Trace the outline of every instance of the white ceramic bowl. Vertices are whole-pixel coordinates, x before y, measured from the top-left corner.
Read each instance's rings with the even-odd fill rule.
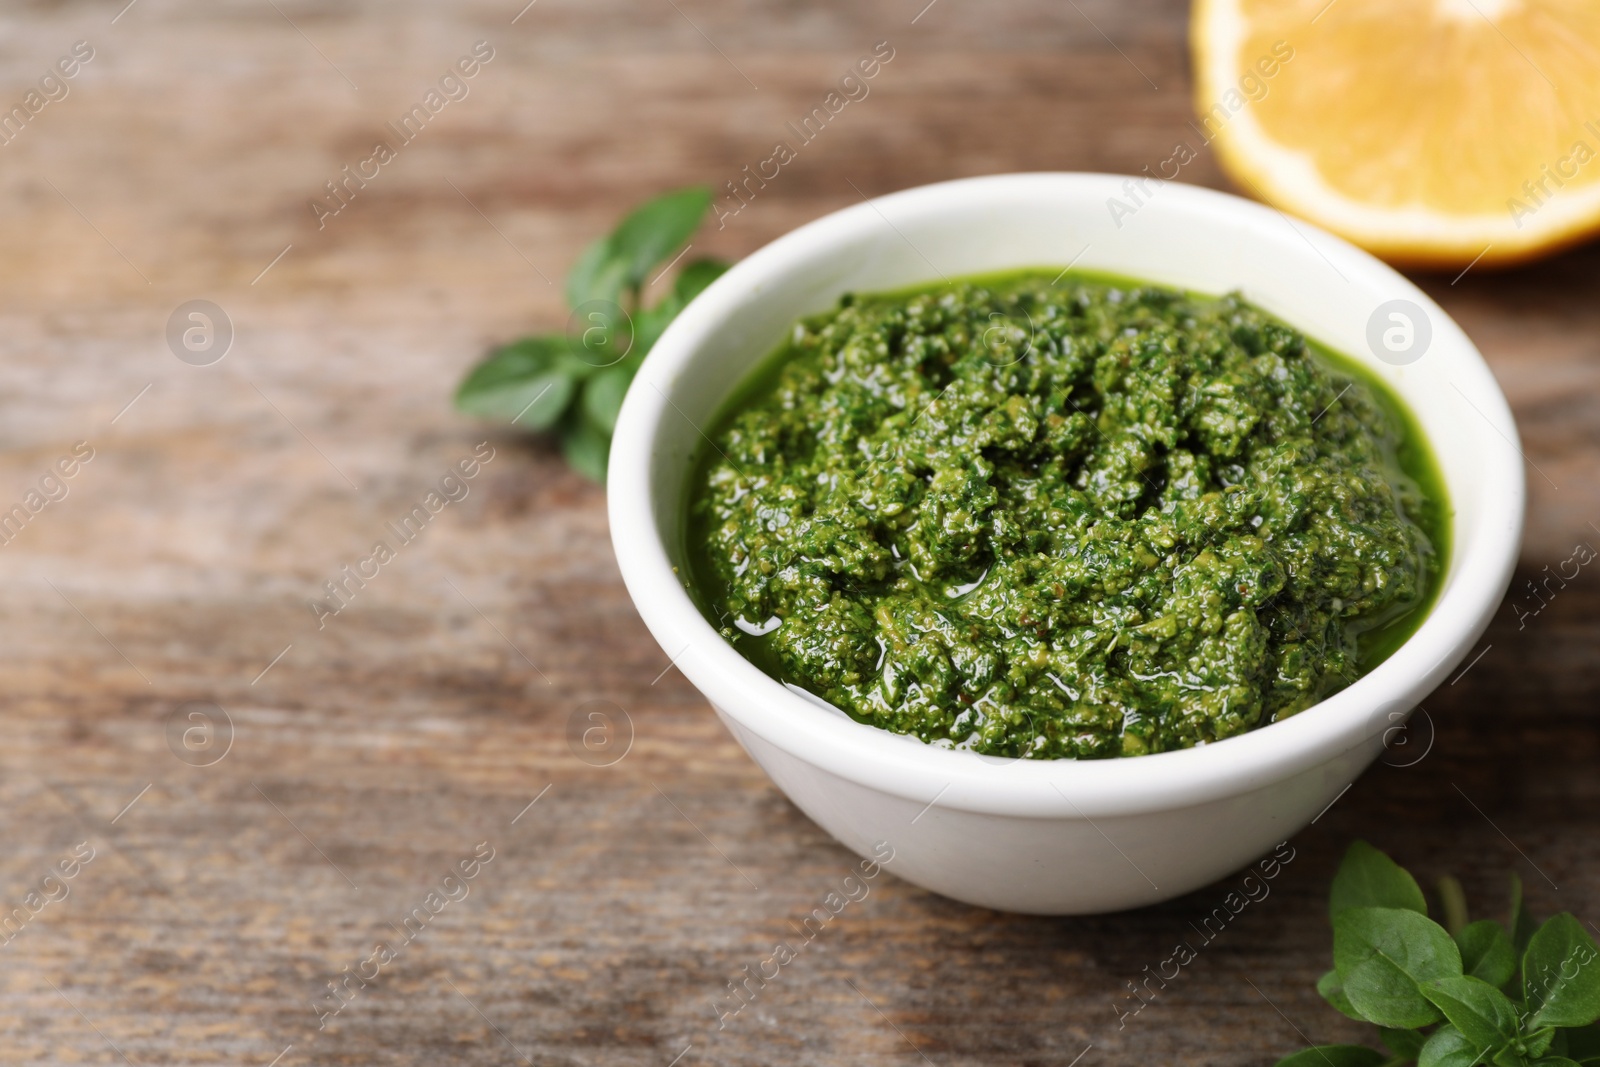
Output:
[[[1307,825],[1381,752],[1386,735],[1472,648],[1502,598],[1517,554],[1524,510],[1523,470],[1509,407],[1475,347],[1438,306],[1397,272],[1341,240],[1259,204],[1201,188],[1092,174],[1018,174],[924,186],[856,205],[801,227],[739,263],[682,312],[645,361],[617,424],[609,467],[609,523],[623,578],[648,628],[685,676],[707,697],[729,730],[795,804],[849,849],[868,857],[882,841],[894,850],[889,869],[913,883],[972,904],[1019,912],[1065,914],[1124,909],[1178,896],[1238,869]],[[1191,750],[1104,761],[1016,761],[936,748],[861,724],[770,679],[723,640],[686,595],[684,504],[690,465],[733,388],[778,344],[795,318],[829,308],[843,292],[883,290],[972,273],[1069,264],[1215,294],[1232,290],[1367,365],[1406,400],[1434,447],[1454,509],[1449,565],[1433,611],[1405,645],[1358,682],[1294,718]],[[1398,298],[1419,308],[1432,343],[1415,362],[1397,366],[1375,357],[1367,341],[1369,321],[1381,304]]]

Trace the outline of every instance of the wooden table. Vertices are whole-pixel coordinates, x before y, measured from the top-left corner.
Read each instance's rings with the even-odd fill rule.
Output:
[[[94,55],[1,151],[0,511],[26,498],[80,440],[93,453],[0,551],[4,588],[0,904],[25,918],[0,950],[0,1063],[341,1064],[1267,1064],[1310,1039],[1358,1037],[1311,989],[1329,956],[1322,897],[1337,856],[1352,837],[1367,836],[1428,877],[1456,871],[1479,908],[1501,908],[1506,871],[1519,871],[1537,908],[1597,917],[1597,582],[1588,569],[1522,629],[1505,607],[1474,667],[1427,702],[1438,742],[1414,767],[1377,767],[1293,844],[1297,856],[1272,887],[1147,1008],[1119,1022],[1118,999],[1230,890],[1232,880],[1138,914],[1056,920],[990,914],[883,877],[724,1029],[713,1005],[831,890],[853,860],[791,806],[731,741],[638,621],[615,572],[600,490],[568,472],[550,446],[465,422],[447,404],[457,378],[489,343],[563,323],[558,281],[583,242],[656,190],[741,176],[879,40],[895,57],[799,158],[696,250],[736,256],[859,196],[962,175],[1033,169],[1135,170],[1168,157],[1189,115],[1184,11],[1177,1],[744,5],[718,0],[638,4],[508,0],[195,3],[101,0],[7,11],[0,81],[8,107],[82,39]],[[1521,272],[1420,279],[1481,345],[1512,399],[1534,469],[1522,583],[1599,536],[1599,250],[1591,247]],[[495,454],[449,507],[321,627],[307,605],[483,440]],[[331,218],[309,207],[480,40],[494,57]],[[178,360],[165,339],[175,308],[200,298],[223,308],[235,334],[224,359],[203,367]],[[566,743],[569,721],[590,701],[612,701],[631,721],[632,750],[610,767],[585,764]],[[389,961],[365,963],[420,905],[427,920]],[[1202,153],[1183,178],[1223,186],[1214,158]],[[444,878],[475,852],[494,855],[467,883]]]

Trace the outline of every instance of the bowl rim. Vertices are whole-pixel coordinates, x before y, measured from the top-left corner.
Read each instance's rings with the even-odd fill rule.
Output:
[[[669,412],[674,381],[743,300],[799,261],[868,227],[880,232],[890,212],[938,209],[1025,194],[1118,195],[1128,176],[1075,172],[1036,172],[963,179],[920,186],[845,207],[787,233],[742,260],[704,291],[667,329],[642,364],[616,423],[608,471],[608,514],[619,569],[635,606],[665,653],[731,724],[825,772],[913,802],[976,812],[1042,818],[1094,818],[1186,807],[1248,792],[1303,772],[1355,747],[1377,748],[1377,739],[1452,671],[1487,626],[1509,582],[1519,551],[1525,501],[1525,479],[1515,423],[1502,393],[1478,351],[1457,324],[1419,288],[1377,258],[1306,222],[1296,222],[1307,251],[1423,306],[1435,324],[1433,346],[1450,351],[1451,379],[1510,448],[1484,450],[1492,459],[1474,472],[1482,500],[1504,503],[1492,516],[1481,505],[1467,551],[1455,543],[1440,593],[1419,628],[1387,660],[1343,690],[1286,720],[1211,744],[1143,756],[1101,760],[1004,759],[938,747],[854,721],[814,699],[799,696],[749,662],[717,633],[684,590],[662,537],[652,482],[656,442]],[[1269,206],[1201,187],[1167,181],[1163,201],[1249,228],[1284,225],[1285,219]],[[1461,478],[1452,481],[1441,462],[1441,472],[1456,508]]]

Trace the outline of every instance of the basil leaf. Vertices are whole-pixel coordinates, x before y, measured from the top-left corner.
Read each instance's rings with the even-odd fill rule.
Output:
[[[1439,979],[1421,986],[1421,991],[1467,1039],[1482,1050],[1498,1048],[1519,1036],[1519,1016],[1511,1001],[1495,987],[1477,978],[1462,976]]]
[[[1600,949],[1571,913],[1562,913],[1546,921],[1531,938],[1522,963],[1524,995],[1529,1007],[1536,1012],[1529,1024],[1530,1028],[1545,1026],[1585,1027],[1600,1017],[1600,966],[1595,965]]]
[[[571,400],[575,387],[564,338],[531,338],[501,348],[471,371],[458,389],[454,400],[458,409],[471,415],[508,420],[533,429],[546,428],[557,421]]]
[[[563,454],[570,466],[589,479],[603,485],[606,479],[606,472],[610,443],[609,437],[586,420],[587,419],[568,419],[562,430],[561,442]]]
[[[1363,1022],[1367,1021],[1363,1015],[1356,1011],[1345,994],[1337,970],[1331,970],[1323,975],[1317,983],[1316,988],[1319,994],[1334,1008],[1350,1018]]]
[[[697,228],[712,199],[710,187],[696,186],[665,194],[645,203],[628,215],[610,236],[612,254],[625,265],[624,281],[630,287],[639,287],[645,283],[651,270],[684,244]]]
[[[1524,905],[1522,885],[1519,876],[1511,874],[1511,904],[1509,928],[1514,950],[1518,957],[1524,954],[1531,939],[1538,927],[1537,923],[1525,909]]]
[[[685,265],[675,280],[672,296],[676,301],[680,310],[688,304],[714,281],[729,269],[730,264],[719,260],[709,259],[697,259]]]
[[[1414,878],[1385,854],[1364,841],[1356,840],[1347,850],[1331,886],[1329,906],[1331,919],[1336,920],[1342,911],[1352,908],[1386,908],[1405,909],[1427,915],[1426,899]]]
[[[1397,908],[1354,907],[1340,912],[1334,922],[1334,956],[1336,968],[1352,1007],[1366,1019],[1381,1026],[1413,1029],[1439,1020],[1440,1012],[1419,988],[1423,983],[1461,975],[1460,951],[1443,928],[1415,911]]]
[[[1501,925],[1493,920],[1481,920],[1469,924],[1456,933],[1454,938],[1461,953],[1464,973],[1482,980],[1495,987],[1502,987],[1515,975],[1516,959],[1510,939]]]
[[[604,483],[611,435],[628,388],[642,358],[676,315],[729,267],[714,259],[694,259],[680,270],[665,298],[647,312],[638,306],[639,291],[657,265],[675,254],[695,233],[712,201],[711,189],[699,186],[674,191],[645,202],[626,215],[611,234],[587,244],[567,275],[564,290],[569,305],[582,316],[583,331],[571,337],[531,337],[497,350],[468,373],[454,396],[457,408],[469,414],[511,421],[526,429],[543,430],[559,426],[563,452],[570,465],[594,481]],[[629,309],[621,306],[625,290],[633,291]]]
[[[1405,1029],[1380,1028],[1380,1037],[1384,1045],[1398,1056],[1413,1060],[1418,1058],[1428,1036],[1415,1030]]]
[[[1418,1057],[1418,1067],[1480,1067],[1484,1061],[1484,1050],[1478,1048],[1452,1025],[1445,1025],[1429,1036]]]
[[[1578,1063],[1564,1056],[1547,1056],[1532,1061],[1532,1067],[1581,1067]]]
[[[495,365],[494,374],[510,378],[531,376],[536,373],[560,371],[580,380],[593,372],[594,367],[573,353],[574,345],[570,337],[547,335],[526,337],[498,348],[468,376],[471,381],[480,371],[491,374],[486,368],[491,363]]]
[[[1558,1031],[1555,1027],[1547,1027],[1524,1035],[1521,1044],[1526,1055],[1533,1057],[1543,1056],[1548,1052],[1552,1055],[1563,1055],[1566,1051],[1564,1042],[1562,1047],[1551,1051]]]
[[[569,405],[576,389],[576,383],[571,376],[558,372],[530,380],[519,389],[509,389],[497,394],[497,403],[504,405],[496,413],[510,412],[509,419],[520,427],[536,431],[548,429],[557,423]]]
[[[566,348],[565,338],[545,336],[527,338],[495,349],[471,371],[458,390],[458,395],[464,392],[492,387],[506,381],[522,380],[547,371],[554,367]]]
[[[587,245],[569,272],[566,281],[566,295],[569,306],[575,308],[589,301],[600,300],[615,302],[621,294],[629,264],[616,250],[611,237],[603,237]]]
[[[611,433],[614,429],[623,400],[634,376],[634,368],[630,366],[617,366],[602,371],[585,384],[582,400],[584,413],[594,426],[607,434]]]
[[[1381,1067],[1390,1059],[1379,1051],[1367,1047],[1347,1045],[1326,1045],[1311,1047],[1278,1060],[1276,1067]]]
[[[688,304],[714,280],[728,269],[728,264],[713,260],[704,259],[692,262],[679,274],[672,291],[665,295],[654,308],[642,311],[635,316],[634,348],[633,353],[641,355],[648,352],[667,327]]]
[[[634,317],[634,345],[630,355],[644,355],[651,349],[681,308],[676,303],[675,298],[669,295],[654,308],[643,311]]]
[[[1456,936],[1468,923],[1468,911],[1463,888],[1457,878],[1445,876],[1438,879],[1437,886],[1442,912],[1441,923],[1452,936]]]

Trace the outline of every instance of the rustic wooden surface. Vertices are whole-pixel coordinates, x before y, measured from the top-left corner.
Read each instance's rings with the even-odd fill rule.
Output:
[[[622,4],[510,0],[189,3],[177,0],[35,2],[8,6],[0,39],[0,99],[8,108],[81,38],[96,56],[0,155],[0,507],[10,507],[81,439],[95,455],[0,554],[0,754],[0,911],[18,907],[81,841],[95,857],[0,949],[0,1063],[301,1064],[1266,1064],[1310,1039],[1357,1036],[1311,989],[1329,954],[1322,895],[1339,851],[1365,835],[1429,877],[1455,870],[1480,908],[1501,908],[1505,871],[1520,872],[1537,907],[1597,918],[1597,582],[1588,568],[1522,629],[1505,606],[1475,667],[1427,702],[1438,742],[1414,767],[1377,767],[1293,844],[1297,856],[1271,888],[1140,1014],[1118,1021],[1118,997],[1229,891],[1230,881],[1139,913],[1058,921],[985,913],[883,877],[723,1030],[712,1004],[835,886],[853,860],[771,788],[649,637],[626,599],[610,553],[601,491],[567,472],[551,448],[463,422],[446,401],[461,371],[492,341],[563,321],[557,280],[580,246],[634,201],[676,184],[734,178],[881,39],[896,57],[800,158],[699,250],[740,256],[801,222],[870,194],[949,177],[1026,169],[1135,170],[1168,157],[1190,112],[1183,6],[1175,0],[734,4],[731,0]],[[1529,270],[1421,279],[1490,358],[1517,411],[1534,471],[1522,584],[1584,541],[1599,545],[1600,248],[1588,247]],[[453,504],[320,631],[305,603],[485,438],[496,456]],[[479,39],[495,59],[321,231],[306,204]],[[313,1003],[482,841],[495,859],[322,1030]],[[179,362],[163,340],[169,313],[197,297],[224,307],[237,333],[227,357],[205,368]],[[594,768],[568,749],[568,718],[591,699],[623,708],[635,737],[625,759]],[[188,766],[168,746],[168,719],[195,700],[226,709],[232,745],[212,766]],[[1203,152],[1183,177],[1224,187],[1214,160]]]

